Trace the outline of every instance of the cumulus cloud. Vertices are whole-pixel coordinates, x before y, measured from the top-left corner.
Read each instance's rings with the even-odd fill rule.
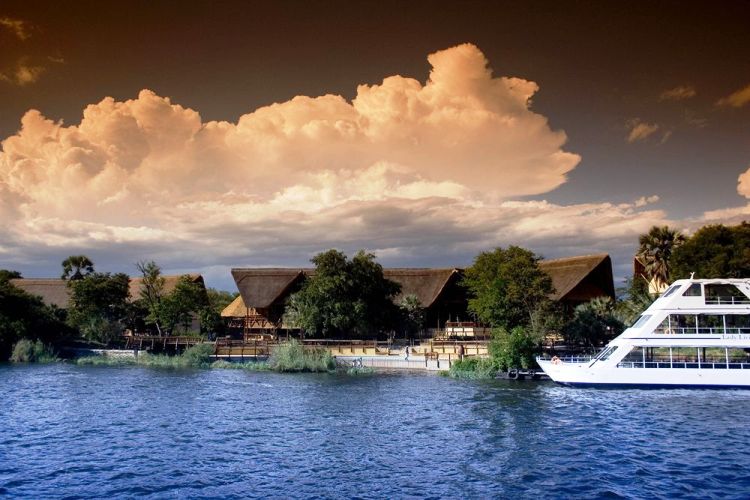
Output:
[[[750,85],[747,86],[725,97],[718,100],[716,105],[723,106],[728,106],[738,108],[750,103]]]
[[[0,228],[7,237],[4,251],[30,259],[65,254],[72,249],[99,251],[127,261],[161,257],[186,265],[289,263],[327,247],[370,248],[389,259],[459,260],[496,244],[529,244],[559,254],[588,244],[591,250],[633,236],[666,219],[663,212],[643,208],[656,200],[653,196],[628,204],[556,205],[541,201],[516,201],[521,196],[545,193],[561,185],[581,158],[564,150],[565,132],[550,129],[547,119],[529,109],[538,85],[525,79],[493,76],[484,55],[474,45],[466,44],[429,55],[432,69],[426,83],[402,76],[389,76],[377,85],[360,85],[351,103],[340,96],[298,97],[246,113],[235,123],[202,120],[199,113],[146,90],[127,102],[106,98],[85,108],[80,124],[67,126],[32,109],[22,117],[20,132],[3,140],[0,155]]]
[[[629,131],[627,138],[627,142],[632,143],[645,140],[659,130],[660,126],[656,124],[644,122],[639,119],[632,119],[627,124]]]
[[[679,101],[687,99],[694,97],[697,93],[694,87],[690,85],[681,85],[674,88],[666,90],[660,94],[659,101]]]
[[[738,178],[738,188],[737,186],[738,193],[747,198],[750,198],[750,167],[748,170],[741,174]]]

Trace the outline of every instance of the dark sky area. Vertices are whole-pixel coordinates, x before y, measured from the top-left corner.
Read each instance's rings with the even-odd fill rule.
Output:
[[[538,83],[531,110],[548,118],[552,129],[565,131],[569,139],[564,148],[583,157],[561,188],[526,198],[558,203],[626,203],[644,195],[658,194],[656,206],[675,218],[697,218],[705,211],[744,204],[737,190],[737,177],[750,166],[750,106],[719,106],[718,101],[750,84],[750,1],[703,2],[679,1],[641,2],[605,1],[446,2],[358,1],[192,2],[142,1],[118,2],[85,1],[49,2],[4,0],[0,5],[0,17],[26,20],[30,36],[24,40],[6,30],[0,34],[0,71],[9,74],[20,61],[45,68],[33,84],[13,85],[0,83],[0,139],[16,133],[23,113],[32,108],[68,125],[79,123],[83,108],[110,95],[118,101],[135,98],[144,87],[200,113],[203,120],[235,120],[258,107],[304,95],[340,94],[349,100],[356,95],[357,85],[379,83],[384,77],[397,74],[426,81],[430,68],[425,55],[468,41],[482,50],[496,76],[516,76]],[[657,127],[641,140],[627,141],[635,122]],[[682,86],[695,95],[670,100],[662,93]]]
[[[60,2],[4,1],[0,13],[29,20],[37,26],[35,55],[64,58],[65,64],[52,65],[36,85],[0,90],[0,137],[16,131],[20,117],[29,108],[40,109],[47,116],[77,124],[83,105],[99,101],[104,95],[126,100],[145,87],[200,112],[204,120],[233,120],[256,107],[302,95],[337,93],[351,99],[359,83],[377,83],[386,75],[399,74],[425,80],[428,70],[425,54],[467,41],[481,47],[496,74],[530,78],[541,86],[532,108],[549,118],[553,128],[565,130],[569,138],[568,149],[584,156],[567,185],[542,197],[555,201],[620,201],[632,199],[648,183],[679,215],[693,216],[736,194],[733,181],[750,163],[749,109],[717,111],[714,102],[750,82],[750,2],[616,2],[400,2],[311,1],[307,2]],[[637,118],[673,131],[665,144],[627,144],[626,121]],[[680,85],[693,85],[698,95],[684,102],[658,102],[661,92]],[[6,37],[2,51],[6,64],[23,45]],[[712,171],[712,182],[705,183],[705,171]],[[700,196],[685,195],[700,186]],[[600,189],[606,183],[618,189]]]

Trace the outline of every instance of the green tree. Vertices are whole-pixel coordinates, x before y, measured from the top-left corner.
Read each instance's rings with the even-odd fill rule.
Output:
[[[624,325],[617,317],[615,313],[615,304],[610,297],[598,297],[576,307],[573,317],[562,329],[563,336],[569,345],[581,345],[592,348],[607,342],[624,330]]]
[[[18,279],[22,278],[21,272],[3,269],[0,269],[0,281],[8,281],[12,279]]]
[[[693,272],[695,278],[743,278],[750,277],[750,224],[744,222],[735,226],[726,226],[721,224],[704,226],[694,233],[683,245],[676,249],[672,257],[673,274],[677,278],[688,278]]]
[[[68,322],[72,327],[77,328],[86,339],[97,342],[108,343],[122,334],[128,317],[129,277],[123,273],[116,274],[93,272],[80,279],[69,281],[68,285],[71,291],[70,304],[68,310]]]
[[[308,334],[326,336],[363,336],[388,331],[394,328],[398,312],[392,301],[393,297],[400,292],[400,286],[384,277],[382,267],[375,260],[374,255],[359,251],[350,261],[342,251],[330,250],[314,256],[312,260],[316,268],[315,274],[306,280],[301,289],[291,297],[286,309],[285,319],[300,327]]]
[[[535,354],[538,349],[538,344],[531,333],[521,326],[518,326],[509,331],[501,327],[493,329],[493,338],[489,346],[489,353],[494,364],[501,370],[507,370],[513,368],[522,368],[527,369],[535,366]]]
[[[206,291],[207,296],[210,307],[216,312],[220,314],[224,309],[236,299],[239,294],[238,292],[234,292],[234,293],[209,287]]]
[[[469,310],[482,321],[496,327],[501,327],[508,331],[518,326],[527,328],[544,321],[539,316],[539,311],[550,307],[550,296],[554,291],[551,278],[539,268],[539,257],[530,251],[516,246],[511,246],[506,249],[498,248],[491,252],[482,252],[474,260],[473,265],[466,269],[463,282],[471,294],[469,301]]]
[[[188,275],[184,275],[179,278],[174,290],[162,298],[158,314],[161,323],[169,334],[182,333],[188,333],[194,317],[206,316],[207,311],[210,310],[207,296],[203,287],[197,283]]]
[[[418,298],[415,295],[411,294],[404,297],[403,298],[399,306],[402,320],[402,329],[404,334],[409,337],[412,337],[423,329],[425,320],[425,312],[423,307]]]
[[[161,320],[162,300],[164,293],[165,280],[161,273],[160,267],[153,261],[143,261],[135,264],[142,275],[141,289],[139,301],[142,308],[146,310],[147,314],[144,319],[146,323],[153,324],[157,331],[158,335],[163,335],[163,330]]]
[[[63,272],[60,279],[80,280],[86,275],[94,272],[93,262],[86,255],[74,255],[67,258],[62,262]]]
[[[45,305],[40,297],[33,296],[12,285],[8,280],[15,278],[17,273],[9,272],[0,276],[0,361],[8,359],[15,344],[22,339],[39,340],[45,343],[51,343],[59,341],[69,336],[71,332],[64,322],[65,312],[57,307]]]
[[[659,290],[671,282],[671,261],[673,253],[685,242],[686,238],[680,231],[666,226],[653,226],[647,233],[639,236],[639,247],[637,256],[645,266],[646,278],[654,283]]]

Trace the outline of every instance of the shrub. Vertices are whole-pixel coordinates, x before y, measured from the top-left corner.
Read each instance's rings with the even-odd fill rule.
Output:
[[[467,358],[454,362],[448,372],[451,377],[465,379],[491,379],[495,377],[500,368],[496,360],[489,358]]]
[[[314,349],[307,349],[298,341],[293,339],[286,343],[279,345],[273,350],[268,363],[272,370],[283,372],[324,372],[336,370],[336,364],[335,360],[328,350],[316,348]]]
[[[13,362],[18,362],[31,363],[35,362],[44,363],[58,360],[52,348],[46,345],[39,340],[33,341],[24,338],[20,340],[14,345],[10,360]]]
[[[493,339],[489,348],[491,357],[501,370],[505,370],[515,368],[522,368],[527,369],[535,366],[536,363],[534,355],[537,350],[538,341],[527,330],[522,327],[516,327],[509,332],[504,329],[499,329],[493,330]]]

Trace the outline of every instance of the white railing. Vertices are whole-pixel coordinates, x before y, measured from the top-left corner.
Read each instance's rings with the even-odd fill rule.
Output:
[[[652,361],[623,361],[617,364],[617,368],[689,368],[712,369],[745,369],[750,370],[750,363],[746,362],[707,361],[701,360],[700,362],[696,361],[685,362],[683,361],[656,360]]]
[[[750,328],[742,327],[727,327],[726,329],[722,327],[673,327],[669,328],[665,327],[658,327],[653,332],[654,334],[677,335],[694,335],[698,334],[721,335],[731,335],[746,334],[750,335]]]
[[[708,297],[708,295],[705,299],[705,304],[710,305],[735,305],[750,304],[750,299],[744,296],[720,296]]]

